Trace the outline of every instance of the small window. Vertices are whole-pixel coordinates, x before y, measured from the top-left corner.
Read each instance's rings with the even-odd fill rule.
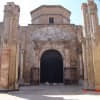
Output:
[[[54,24],[54,19],[55,18],[51,17],[49,19],[49,24]]]

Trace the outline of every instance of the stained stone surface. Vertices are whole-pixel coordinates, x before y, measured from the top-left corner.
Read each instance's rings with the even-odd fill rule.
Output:
[[[4,57],[0,57],[3,59],[4,58],[9,60],[2,62],[1,61],[0,71],[1,77],[0,75],[0,80],[5,80],[5,86],[8,81],[9,80],[9,84],[10,88],[14,88],[15,90],[16,84],[18,87],[18,76],[23,82],[23,84],[30,84],[30,80],[32,81],[31,75],[33,78],[33,83],[37,83],[38,86],[40,83],[41,58],[42,54],[48,50],[54,50],[58,51],[61,55],[63,59],[63,69],[64,77],[63,75],[64,83],[68,80],[73,80],[71,79],[78,80],[78,81],[82,78],[84,78],[84,83],[86,83],[86,88],[91,89],[100,89],[100,76],[99,72],[100,66],[99,68],[100,62],[100,33],[100,26],[98,23],[97,9],[96,5],[93,0],[88,0],[88,3],[85,3],[82,5],[84,22],[84,26],[71,24],[70,22],[70,18],[71,12],[63,7],[55,5],[56,6],[42,6],[36,9],[31,12],[32,22],[33,23],[26,26],[19,26],[20,7],[12,2],[8,3],[5,7],[4,14],[4,22],[0,23],[0,53],[2,48],[4,48],[2,45],[6,43],[9,49],[12,49],[12,43],[16,49],[12,50],[8,58]],[[54,18],[54,23],[50,24],[49,20],[50,16]],[[3,62],[6,66],[10,65],[5,70],[3,67]],[[18,45],[18,48],[15,47]],[[73,71],[71,70],[76,69]],[[9,79],[7,77],[9,76]],[[90,19],[91,16],[91,21]]]
[[[49,39],[54,41],[55,40],[71,40],[75,38],[75,33],[73,32],[74,33],[67,31],[63,31],[63,30],[56,27],[52,27],[54,26],[50,27],[47,27],[41,28],[38,30],[33,32],[32,35],[32,39],[35,40],[45,40],[43,41],[48,40],[49,40]]]

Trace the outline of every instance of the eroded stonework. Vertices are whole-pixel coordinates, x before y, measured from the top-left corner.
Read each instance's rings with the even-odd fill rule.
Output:
[[[41,56],[45,51],[50,50],[55,50],[59,51],[63,58],[64,68],[65,70],[68,66],[68,68],[73,67],[71,68],[76,68],[79,72],[80,68],[79,66],[80,62],[79,59],[79,55],[80,53],[76,50],[81,49],[77,46],[79,46],[79,41],[77,35],[79,34],[81,37],[82,31],[80,26],[71,25],[71,24],[69,25],[36,25],[35,27],[41,27],[38,29],[34,29],[35,31],[32,30],[34,27],[34,25],[30,25],[28,29],[27,29],[29,36],[28,34],[27,38],[26,42],[27,40],[25,47],[27,47],[26,50],[26,65],[24,70],[25,72],[24,76],[26,80],[28,81],[30,81],[30,78],[28,78],[26,79],[26,77],[30,77],[30,70],[34,67],[39,69],[38,70],[40,69],[40,62]],[[81,77],[79,76],[75,76],[78,78]],[[67,75],[63,76],[65,77],[69,76]],[[29,72],[29,73],[26,74],[26,72]],[[39,76],[40,78],[40,74],[38,74]],[[78,80],[80,79],[76,79]],[[66,72],[65,73],[66,75]]]
[[[48,50],[55,50],[61,54],[63,62],[63,83],[65,84],[69,83],[67,81],[73,82],[74,81],[78,83],[80,79],[80,77],[83,77],[83,74],[82,69],[83,69],[82,65],[80,61],[80,57],[82,60],[82,53],[78,51],[82,50],[81,49],[80,40],[82,36],[82,28],[83,27],[72,24],[70,24],[70,11],[69,11],[61,6],[42,6],[39,8],[31,12],[32,18],[32,23],[34,23],[27,26],[18,26],[18,21],[19,13],[18,6],[17,6],[13,3],[8,3],[5,7],[5,13],[4,28],[5,30],[4,30],[3,39],[2,44],[3,42],[3,46],[9,48],[7,49],[11,49],[10,52],[13,52],[10,45],[12,45],[12,43],[19,48],[16,52],[20,52],[16,54],[13,54],[12,58],[11,55],[8,56],[11,61],[12,62],[8,61],[12,66],[10,65],[7,67],[8,74],[11,70],[12,71],[16,74],[16,78],[15,80],[14,78],[11,78],[10,74],[7,75],[9,79],[13,79],[11,81],[6,79],[7,77],[4,79],[8,82],[7,85],[9,89],[14,89],[18,86],[18,82],[20,84],[40,84],[40,78],[41,62],[41,58],[44,52],[46,52]],[[10,20],[8,16],[11,16],[16,17],[15,20],[11,19]],[[14,27],[14,24],[17,25],[17,29],[15,28],[16,29],[13,28],[9,29],[9,27]],[[54,23],[50,24],[50,18],[52,17],[54,21],[52,22]],[[16,10],[15,14],[12,9],[10,8],[16,9]],[[40,13],[40,12],[43,8],[45,11]],[[9,13],[10,10],[13,13]],[[11,24],[10,23],[10,22],[15,22]],[[43,24],[43,19],[45,19]],[[16,61],[14,62],[13,60],[15,59]],[[16,63],[16,66],[13,65]],[[18,81],[15,82],[15,81],[17,79]],[[38,19],[38,23],[36,23],[37,21]],[[1,63],[3,64],[2,60]],[[62,13],[65,12],[65,14]],[[8,34],[9,32],[10,34],[10,35]],[[1,77],[4,78],[4,77],[5,76]],[[6,85],[5,88],[7,88]],[[53,11],[51,10],[54,9]],[[9,70],[10,68],[10,71],[8,71]],[[19,56],[19,60],[18,58]]]
[[[100,44],[99,43],[98,35],[94,36],[95,33],[95,32],[90,36],[89,37],[90,33],[89,29],[94,29],[90,31],[95,31],[97,27],[98,27],[96,33],[100,32],[100,27],[97,22],[96,24],[93,20],[94,26],[93,28],[86,17],[89,17],[88,13],[87,8],[93,6],[93,10],[96,6],[93,1],[88,1],[88,6],[87,4],[83,4],[84,27],[80,25],[75,25],[70,23],[70,18],[71,12],[63,7],[55,5],[56,6],[47,6],[45,5],[40,7],[36,9],[31,12],[32,22],[33,23],[27,26],[19,26],[19,15],[20,11],[19,6],[18,6],[11,2],[6,4],[5,8],[4,17],[4,22],[0,24],[0,35],[1,39],[0,44],[1,42],[0,48],[1,52],[0,63],[1,64],[0,69],[0,88],[4,89],[13,90],[18,89],[20,84],[21,85],[37,85],[41,84],[40,80],[41,62],[42,55],[47,51],[50,50],[54,50],[58,52],[62,57],[63,65],[63,83],[66,84],[74,84],[79,83],[79,81],[84,79],[85,87],[87,89],[95,89],[95,87],[99,87],[99,82],[96,77],[97,76],[99,75],[92,71],[96,71],[98,74],[98,67],[99,63],[97,62],[96,64],[96,55],[99,54],[99,46],[100,48],[99,44],[96,50],[98,52],[96,53],[94,48],[96,45],[95,46],[91,46],[91,42],[92,44],[94,42],[89,39],[92,37],[93,41],[95,36],[96,42],[96,43]],[[97,12],[94,10],[94,17],[97,18]],[[93,60],[91,56],[95,57],[94,58],[95,66],[93,64]],[[89,48],[88,47],[93,47],[93,51]]]

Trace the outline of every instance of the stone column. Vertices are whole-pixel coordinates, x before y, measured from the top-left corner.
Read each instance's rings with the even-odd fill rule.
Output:
[[[84,76],[83,75],[83,70],[85,69],[83,69],[82,56],[83,55],[79,54],[79,60],[80,72],[80,76]],[[83,77],[81,77],[81,78],[82,78]]]
[[[32,82],[31,84],[35,85],[39,85],[40,81],[40,72],[39,63],[40,61],[39,56],[39,52],[38,48],[35,48],[34,53],[35,51],[34,61],[34,65],[31,70],[32,80],[31,78]]]
[[[18,52],[18,47],[15,45],[11,45],[2,49],[1,60],[1,66],[0,75],[1,73],[0,78],[0,87],[3,89],[10,90],[14,90],[18,89],[18,55],[19,57]]]
[[[9,49],[10,47],[11,52],[10,55],[10,59],[9,72],[9,90],[14,90],[18,89],[18,84],[19,86],[18,81],[18,71],[19,59],[18,61],[19,55],[19,46],[14,44],[10,44]]]
[[[83,35],[82,48],[83,59],[84,67],[84,88],[88,88],[88,65],[87,52],[87,45],[86,47],[87,41],[86,40],[88,31],[90,26],[89,23],[90,22],[86,19],[90,19],[88,17],[88,7],[86,3],[85,3],[83,4],[82,4],[83,18],[83,26],[84,24],[83,29]]]
[[[0,75],[0,89],[4,90],[2,89],[8,89],[9,87],[9,79],[8,81],[9,77],[9,72],[10,58],[10,49],[8,48],[3,48],[2,51],[1,58],[1,62]]]
[[[6,6],[5,4],[4,15],[4,28],[3,41],[5,41],[10,43],[14,42],[13,43],[17,41],[18,37],[17,39],[18,26],[19,20],[20,9],[18,5],[16,5],[12,2],[8,2]]]
[[[24,60],[24,50],[22,48],[20,51],[20,73],[19,80],[19,84],[22,85],[24,84],[23,73]]]
[[[84,37],[83,49],[83,53],[84,55],[83,56],[85,65],[84,63],[84,83],[85,81],[84,88],[87,89],[94,89],[95,87],[94,81],[95,82],[94,76],[94,72],[93,57],[92,45],[91,36],[91,30],[90,32],[91,28],[91,24],[89,16],[90,16],[89,13],[88,5],[87,4],[83,4],[82,6],[83,12],[84,25],[83,34],[86,34],[84,35],[86,36],[82,35],[84,36],[83,39]]]
[[[2,53],[2,57],[0,58],[4,59],[5,57],[6,61],[2,60],[1,62],[2,68],[7,67],[9,67],[5,69],[7,70],[2,70],[1,73],[7,73],[6,76],[7,77],[9,78],[7,79],[6,77],[5,79],[5,75],[2,75],[2,79],[3,78],[7,81],[8,81],[8,87],[5,88],[9,90],[14,90],[18,89],[18,67],[19,59],[18,61],[19,51],[18,40],[17,36],[18,30],[19,16],[20,10],[19,6],[14,4],[13,2],[9,2],[5,7],[4,12],[4,29],[3,40]],[[7,47],[10,51],[9,55],[4,54],[5,51],[6,53],[6,48],[4,47]],[[1,87],[3,86],[1,85],[0,85]]]
[[[99,24],[98,23],[99,21],[98,20],[97,7],[96,2],[95,4],[94,0],[89,0],[88,3],[89,16],[90,22],[90,27],[91,25],[90,31],[93,38],[95,35],[94,33],[97,31]]]
[[[65,62],[64,69],[64,84],[68,84],[68,82],[69,82],[71,78],[70,67],[70,53],[68,49],[66,48],[65,47],[65,51],[64,54],[65,52],[64,57]]]
[[[91,26],[91,31],[90,29],[91,35],[91,41],[92,49],[92,53],[93,59],[92,57],[93,63],[93,67],[95,82],[94,80],[95,88],[96,90],[100,90],[100,73],[99,75],[100,71],[100,55],[99,57],[100,53],[100,36],[98,28],[99,24],[98,25],[99,20],[98,22],[97,6],[95,2],[93,1],[89,1],[88,4],[89,14]]]

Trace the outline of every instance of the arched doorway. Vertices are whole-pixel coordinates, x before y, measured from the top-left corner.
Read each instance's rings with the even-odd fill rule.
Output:
[[[41,59],[40,66],[40,82],[43,83],[47,82],[52,83],[62,83],[63,81],[63,60],[61,55],[58,51],[54,50],[48,50],[46,51],[45,51],[41,57],[40,61]]]

